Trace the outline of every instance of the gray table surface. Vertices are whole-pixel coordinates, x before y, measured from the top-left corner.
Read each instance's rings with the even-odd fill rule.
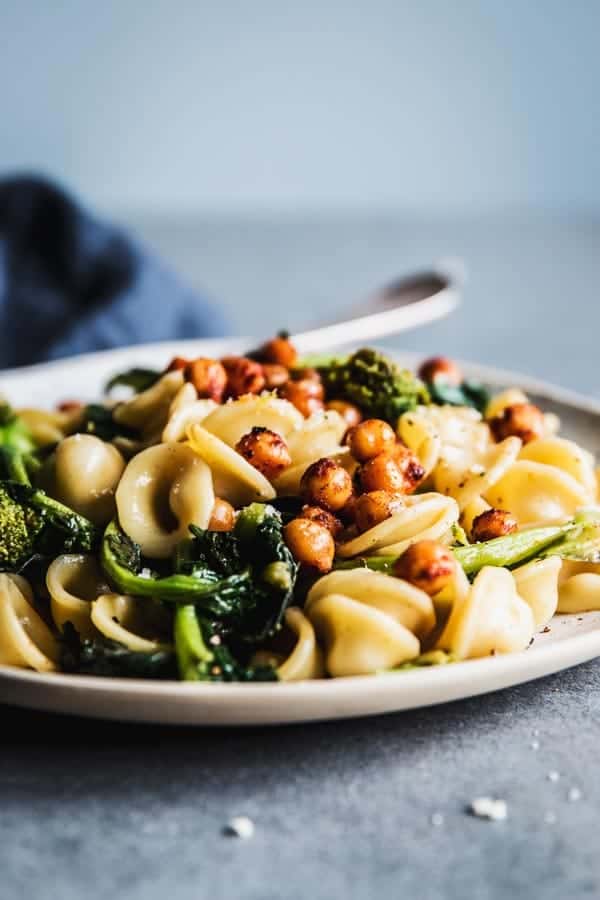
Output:
[[[598,747],[600,742],[600,660],[518,688],[441,707],[378,718],[273,729],[192,730],[97,723],[2,708],[0,756],[0,898],[62,900],[241,898],[245,900],[396,897],[449,898],[575,898],[600,896]],[[142,223],[142,233],[189,277],[225,301],[241,332],[262,332],[280,324],[296,328],[364,294],[373,284],[444,255],[463,255],[472,273],[463,308],[449,320],[403,337],[396,345],[429,353],[437,351],[526,371],[589,393],[600,393],[597,347],[600,322],[600,226],[593,223],[527,221],[439,223],[360,220],[295,223],[235,222]],[[467,815],[466,804],[481,794],[505,798],[509,815],[505,822],[486,822]],[[231,815],[249,814],[257,828],[250,842],[222,836],[222,828]],[[579,800],[568,799],[572,787],[581,791]],[[431,824],[434,813],[443,815],[443,824]]]

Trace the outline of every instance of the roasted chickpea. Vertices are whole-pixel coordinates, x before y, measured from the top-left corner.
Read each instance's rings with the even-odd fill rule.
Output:
[[[310,505],[320,506],[332,512],[343,509],[353,492],[352,479],[349,473],[340,465],[333,460],[325,457],[318,460],[309,466],[302,476],[300,484],[300,491],[302,499]]]
[[[490,420],[489,426],[496,441],[501,441],[510,436],[516,436],[526,443],[541,437],[544,429],[544,419],[541,410],[532,403],[518,403],[511,406],[506,407],[501,414]]]
[[[247,394],[258,394],[265,388],[265,379],[261,364],[246,357],[238,356],[224,357],[221,362],[227,374],[227,394],[231,397],[237,397]]]
[[[325,409],[337,411],[349,428],[357,426],[362,421],[362,414],[359,408],[353,404],[340,400],[334,400],[327,402]]]
[[[418,373],[422,380],[428,384],[432,384],[436,382],[443,382],[450,385],[456,386],[460,385],[463,380],[463,376],[461,371],[457,365],[453,361],[446,357],[439,356],[427,359],[420,367]]]
[[[360,532],[364,532],[389,518],[394,513],[402,509],[405,505],[404,498],[398,494],[393,494],[383,490],[377,490],[362,494],[356,499],[355,514],[356,526]]]
[[[488,541],[501,536],[515,532],[518,528],[518,524],[516,520],[509,512],[499,509],[489,509],[477,516],[473,521],[471,529],[471,537],[473,541],[480,542]]]
[[[267,363],[277,364],[285,367],[289,369],[295,365],[297,358],[297,351],[289,339],[284,335],[280,335],[265,343],[260,349],[259,354],[260,359]]]
[[[57,404],[57,411],[66,413],[69,412],[73,412],[79,409],[82,409],[83,405],[81,401],[70,400],[66,400]]]
[[[388,423],[380,419],[366,419],[349,430],[346,441],[354,458],[360,462],[365,462],[394,447],[396,440],[395,432]]]
[[[423,540],[410,545],[394,564],[393,574],[397,577],[407,581],[424,591],[430,595],[436,594],[448,584],[454,573],[455,562],[451,552],[445,547],[435,541],[429,540]]]
[[[265,380],[265,388],[268,390],[274,390],[283,386],[289,379],[289,372],[286,367],[278,364],[268,364],[263,364],[263,373]]]
[[[357,471],[357,481],[362,491],[367,492],[383,490],[393,494],[401,493],[406,494],[412,493],[425,476],[425,471],[418,459],[410,450],[401,444],[397,444],[392,450],[384,452],[364,463]]]
[[[335,545],[333,537],[330,531],[319,523],[306,518],[295,518],[284,527],[284,538],[292,554],[297,562],[315,569],[321,573],[326,573],[331,569],[335,552]]]
[[[192,383],[200,398],[209,398],[218,403],[222,400],[227,383],[227,374],[224,367],[218,360],[200,357],[188,363],[184,371],[186,380]]]
[[[175,356],[170,362],[165,371],[168,372],[174,371],[183,370],[189,365],[190,361],[186,358]]]
[[[303,379],[298,381],[289,380],[280,390],[280,396],[292,403],[306,418],[313,413],[323,409],[323,387],[320,381],[316,381],[311,379]]]
[[[208,525],[208,530],[223,532],[231,531],[235,524],[235,511],[232,505],[223,499],[216,497],[214,503],[212,513]]]
[[[245,459],[268,479],[273,480],[291,465],[291,457],[286,443],[280,435],[264,427],[256,426],[239,440],[235,448]]]
[[[330,512],[322,507],[305,505],[302,509],[299,517],[307,519],[316,522],[329,530],[333,537],[337,539],[343,530],[343,526],[340,520]]]

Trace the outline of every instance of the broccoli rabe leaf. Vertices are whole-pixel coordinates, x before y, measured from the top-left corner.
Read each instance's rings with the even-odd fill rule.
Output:
[[[384,419],[395,427],[398,419],[405,412],[415,409],[418,404],[429,402],[429,396],[425,385],[409,371],[400,367],[392,360],[376,350],[365,348],[358,351],[346,358],[332,360],[317,369],[322,376],[327,398],[345,400],[358,405],[365,416]]]
[[[168,649],[149,652],[133,651],[119,643],[100,636],[82,640],[71,623],[67,622],[64,627],[61,643],[61,669],[66,672],[109,677],[164,679],[177,679],[177,666],[174,652]]]
[[[193,604],[179,606],[176,611],[174,632],[176,653],[180,678],[186,681],[237,682],[262,681],[277,681],[276,671],[271,667],[246,667],[238,661],[226,645],[214,624],[199,615]]]
[[[490,393],[481,383],[471,380],[465,380],[459,385],[452,385],[442,380],[438,379],[427,385],[431,400],[434,404],[441,405],[466,406],[473,407],[483,414],[490,400]]]
[[[134,368],[117,374],[108,381],[105,388],[105,393],[109,393],[113,389],[118,386],[130,387],[136,393],[140,393],[152,387],[160,378],[163,373],[159,371],[145,368]]]
[[[101,404],[89,404],[84,408],[82,422],[79,428],[80,432],[94,435],[107,442],[111,441],[116,437],[122,437],[130,439],[135,439],[140,437],[136,430],[120,424],[115,421],[112,410],[108,407]]]

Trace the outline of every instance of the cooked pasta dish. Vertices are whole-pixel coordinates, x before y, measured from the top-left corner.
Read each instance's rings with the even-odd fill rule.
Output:
[[[288,336],[282,333],[245,357],[174,359],[161,371],[134,369],[114,376],[97,405],[65,400],[54,410],[0,406],[0,664],[48,672],[209,682],[289,681],[397,672],[525,650],[556,614],[600,609],[600,519],[597,472],[592,454],[559,433],[559,419],[535,406],[517,386],[495,395],[462,375],[456,364],[442,357],[427,360],[415,375],[374,349],[362,349],[347,356],[300,359]]]

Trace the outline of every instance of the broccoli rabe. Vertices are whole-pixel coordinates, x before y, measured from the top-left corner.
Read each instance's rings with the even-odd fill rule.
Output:
[[[0,403],[0,446],[12,448],[17,451],[24,454],[32,453],[36,448],[36,446],[30,431],[24,422],[7,403]]]
[[[35,556],[51,557],[70,552],[89,552],[96,546],[99,536],[95,527],[89,520],[48,496],[45,492],[30,485],[23,457],[12,448],[0,448],[0,535],[0,571],[16,571]]]
[[[209,621],[198,614],[195,605],[180,605],[175,612],[174,638],[180,679],[187,681],[210,681],[214,682],[247,681],[277,681],[277,676],[273,668],[268,666],[253,667],[245,666],[238,662],[224,642],[217,628]]]
[[[318,367],[328,399],[344,399],[359,406],[365,416],[384,419],[395,427],[399,416],[405,412],[415,409],[418,404],[428,402],[429,396],[425,385],[408,370],[400,368],[395,362],[376,350],[364,348],[345,358],[332,360]]]
[[[225,631],[246,642],[254,642],[262,639],[276,628],[291,600],[297,573],[297,566],[283,540],[281,516],[272,508],[256,503],[240,512],[234,533],[218,533],[191,526],[192,537],[178,548],[171,568],[166,570],[155,562],[143,560],[139,549],[114,521],[107,527],[102,546],[101,559],[104,572],[118,590],[138,596],[157,597],[170,602],[194,604],[198,611],[212,621],[217,621]]]
[[[150,388],[160,379],[163,372],[144,368],[134,368],[117,374],[108,381],[105,388],[105,392],[108,393],[114,388],[118,386],[128,387],[132,389],[134,393],[140,393]]]
[[[66,622],[61,638],[61,670],[68,672],[109,677],[165,679],[173,679],[177,677],[177,666],[174,652],[168,649],[149,652],[133,651],[119,643],[101,636],[82,640],[71,622]]]

